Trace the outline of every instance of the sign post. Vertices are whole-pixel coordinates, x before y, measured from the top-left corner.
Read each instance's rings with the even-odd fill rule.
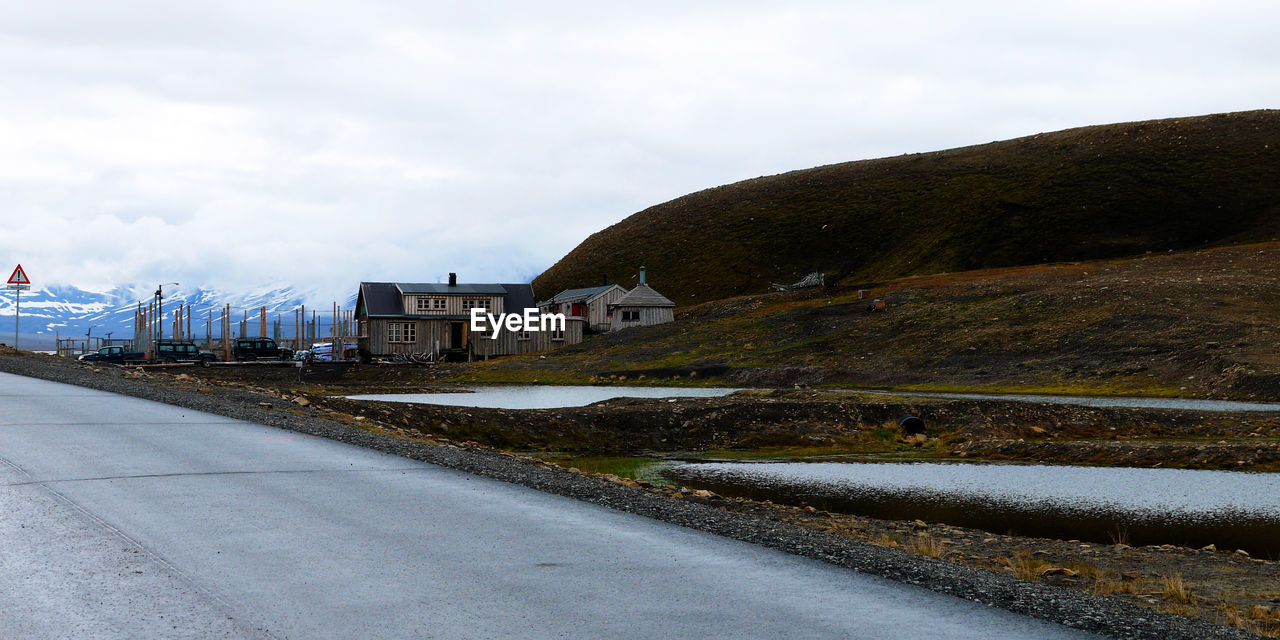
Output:
[[[22,290],[30,289],[30,282],[21,265],[19,263],[8,280],[7,284],[7,288],[15,292],[15,328],[14,349],[18,350],[19,340],[20,310],[20,294]]]

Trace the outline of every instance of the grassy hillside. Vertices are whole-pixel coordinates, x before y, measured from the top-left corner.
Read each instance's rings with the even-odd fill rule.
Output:
[[[676,323],[609,334],[539,356],[506,359],[478,365],[464,375],[476,381],[591,381],[593,376],[622,375],[670,384],[675,373],[688,383],[690,368],[720,365],[723,382],[785,387],[796,383],[929,389],[959,389],[1280,399],[1280,241],[1089,262],[998,269],[902,278],[884,283],[870,292],[889,301],[889,310],[871,314],[855,289],[763,294],[707,303],[678,311]]]
[[[770,282],[789,283],[812,271],[826,271],[829,282],[871,282],[912,275],[1134,255],[1150,250],[1186,249],[1216,244],[1269,240],[1280,235],[1280,111],[1270,110],[1088,127],[951,150],[832,165],[750,180],[699,192],[644,210],[593,235],[534,281],[535,290],[545,297],[567,288],[595,285],[603,273],[629,287],[639,266],[645,264],[654,287],[681,305],[767,291]]]

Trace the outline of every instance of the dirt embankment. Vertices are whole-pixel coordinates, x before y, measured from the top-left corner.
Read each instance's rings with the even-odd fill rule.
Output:
[[[829,448],[835,451],[872,451],[898,435],[898,419],[911,414],[923,418],[940,454],[992,458],[1208,468],[1254,468],[1274,464],[1280,454],[1280,414],[1220,413],[1157,409],[1103,408],[981,400],[877,401],[823,399],[824,393],[804,398],[804,392],[777,392],[758,397],[651,399],[616,399],[583,407],[531,410],[513,410],[455,407],[389,402],[354,401],[338,397],[308,396],[308,400],[339,412],[377,420],[402,430],[516,450],[544,450],[602,455],[673,451],[744,450],[779,447]],[[1193,440],[1177,444],[1148,442],[1151,438]],[[1225,437],[1230,441],[1204,442]]]

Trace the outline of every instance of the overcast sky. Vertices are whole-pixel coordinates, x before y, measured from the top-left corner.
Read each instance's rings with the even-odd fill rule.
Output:
[[[1280,2],[687,2],[295,2],[72,2],[4,2],[0,11],[0,264],[5,273],[20,261],[36,285],[59,283],[96,289],[171,281],[233,289],[277,281],[345,297],[360,280],[436,281],[455,270],[463,281],[524,281],[540,272],[592,233],[646,207],[707,187],[816,165],[966,145],[1083,125],[1280,106]]]

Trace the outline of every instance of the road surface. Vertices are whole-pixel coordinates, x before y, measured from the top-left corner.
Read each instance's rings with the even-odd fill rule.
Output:
[[[124,396],[0,373],[0,638],[560,638],[1085,638],[1078,631],[764,548],[353,446]]]

